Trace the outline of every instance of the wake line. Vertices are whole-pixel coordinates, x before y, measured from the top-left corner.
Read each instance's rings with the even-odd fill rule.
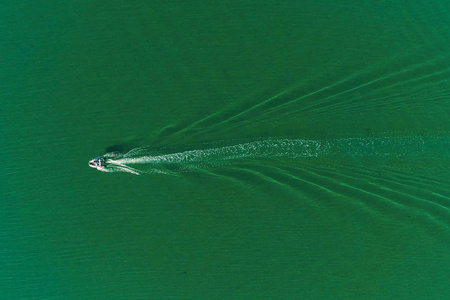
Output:
[[[359,138],[349,138],[325,140],[281,139],[271,139],[244,143],[235,145],[212,148],[185,151],[166,154],[152,154],[156,150],[150,150],[146,147],[136,148],[124,154],[116,153],[109,153],[104,155],[106,165],[105,172],[127,172],[135,174],[159,172],[160,173],[168,173],[163,170],[159,170],[157,166],[168,166],[176,164],[187,168],[205,164],[223,164],[229,161],[252,159],[277,158],[281,157],[294,159],[319,157],[325,157],[339,159],[362,158],[389,158],[396,159],[405,158],[409,159],[420,158],[449,159],[450,138],[441,136],[431,137],[409,136],[397,137]],[[155,168],[145,169],[145,165]]]

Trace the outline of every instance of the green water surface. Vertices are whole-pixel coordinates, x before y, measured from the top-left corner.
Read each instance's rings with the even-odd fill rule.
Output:
[[[0,193],[3,205],[0,214],[0,299],[450,299],[450,79],[450,6],[448,1],[167,1],[71,1],[28,1],[4,3],[0,8],[0,99]],[[191,155],[174,165],[136,166],[146,171],[157,167],[171,172],[134,174],[97,172],[86,164],[91,158],[114,150],[122,153],[145,146],[143,155]],[[296,156],[298,146],[279,149],[266,141],[301,139],[330,145],[326,153],[317,148],[318,155]],[[263,140],[265,155],[246,155],[247,151],[259,151],[245,145]],[[188,160],[198,154],[195,164]]]

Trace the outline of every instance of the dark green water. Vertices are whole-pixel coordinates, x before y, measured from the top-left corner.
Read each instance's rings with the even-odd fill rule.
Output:
[[[450,299],[450,254],[450,6],[448,1],[346,1],[171,1],[98,1],[26,2],[2,4],[0,11],[0,93],[2,101],[0,112],[0,193],[3,205],[0,214],[0,299]],[[121,153],[116,159],[142,175],[124,172],[106,173],[87,167],[88,159],[114,151]]]

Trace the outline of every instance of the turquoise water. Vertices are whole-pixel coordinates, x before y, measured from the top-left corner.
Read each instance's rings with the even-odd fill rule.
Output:
[[[221,1],[208,4],[203,1],[134,1],[39,3],[11,3],[0,10],[1,87],[0,132],[1,175],[0,188],[2,199],[0,239],[1,246],[0,299],[449,299],[450,252],[450,104],[449,5],[444,1],[385,1],[380,3],[349,1],[284,1]],[[87,167],[88,160],[105,154],[109,173]]]

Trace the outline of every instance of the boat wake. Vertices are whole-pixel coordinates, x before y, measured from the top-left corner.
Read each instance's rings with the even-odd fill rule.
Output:
[[[106,172],[125,172],[137,175],[145,173],[153,173],[174,174],[185,171],[190,171],[207,166],[216,166],[247,159],[266,159],[283,158],[295,160],[313,158],[326,158],[338,161],[369,160],[410,160],[424,158],[438,158],[444,156],[449,159],[450,138],[440,136],[430,137],[408,136],[400,137],[350,138],[323,140],[286,139],[272,139],[243,143],[235,145],[193,150],[181,151],[170,153],[164,153],[165,149],[156,150],[148,147],[138,147],[124,154],[116,152],[106,154],[102,156],[105,161],[105,167],[97,169]]]

